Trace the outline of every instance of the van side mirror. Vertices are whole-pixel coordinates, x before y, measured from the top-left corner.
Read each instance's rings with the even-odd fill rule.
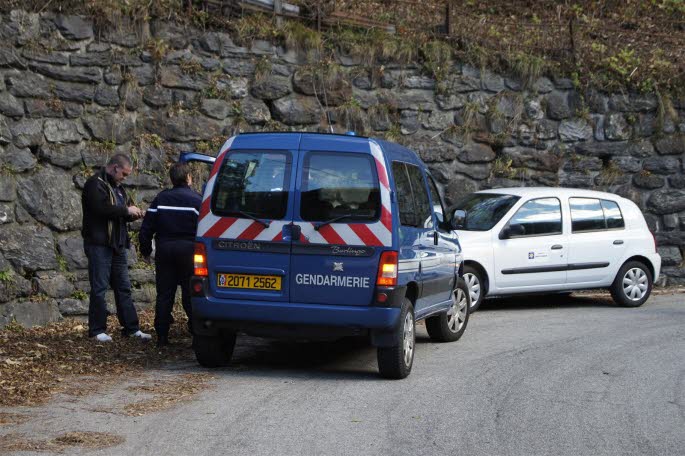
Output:
[[[452,216],[450,222],[450,226],[452,230],[462,229],[464,226],[467,215],[467,213],[465,210],[457,209],[453,211]]]
[[[500,233],[499,238],[502,239],[508,239],[517,236],[522,236],[526,234],[524,225],[519,224],[511,224],[504,227]]]

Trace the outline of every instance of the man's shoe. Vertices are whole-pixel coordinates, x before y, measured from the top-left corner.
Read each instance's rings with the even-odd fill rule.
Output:
[[[168,335],[159,335],[157,339],[157,347],[160,347],[169,346],[170,344],[169,340]]]
[[[112,339],[108,334],[104,333],[100,333],[95,336],[95,339],[99,342],[112,342]]]
[[[129,336],[139,338],[143,341],[148,341],[152,339],[152,336],[139,330]]]

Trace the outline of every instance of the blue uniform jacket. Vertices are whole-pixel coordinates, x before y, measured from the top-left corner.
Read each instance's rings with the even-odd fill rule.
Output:
[[[158,194],[147,211],[139,233],[140,248],[142,256],[149,256],[152,252],[152,240],[154,235],[157,246],[169,241],[184,240],[195,240],[199,212],[202,200],[200,195],[186,185],[181,185],[170,189],[164,190]]]

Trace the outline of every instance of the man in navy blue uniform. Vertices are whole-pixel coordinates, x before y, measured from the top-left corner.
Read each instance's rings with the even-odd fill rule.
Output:
[[[189,164],[177,163],[171,167],[169,175],[174,188],[165,190],[158,194],[147,211],[139,233],[140,249],[144,258],[148,259],[152,252],[152,240],[154,235],[156,248],[155,260],[157,297],[156,302],[156,312],[154,324],[158,337],[157,342],[158,346],[169,345],[168,335],[170,326],[173,321],[172,312],[176,290],[180,284],[182,292],[182,305],[188,317],[190,330],[191,313],[190,292],[190,279],[193,273],[194,243],[200,207],[202,200],[200,195],[190,188],[192,181]]]

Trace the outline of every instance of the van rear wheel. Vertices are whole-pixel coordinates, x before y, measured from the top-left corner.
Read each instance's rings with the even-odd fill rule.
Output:
[[[195,335],[193,338],[193,348],[198,362],[202,367],[213,368],[225,366],[230,362],[236,342],[236,333],[226,333],[218,336],[209,336]]]
[[[409,299],[405,297],[403,303],[401,312],[399,322],[395,330],[395,345],[388,347],[378,347],[377,352],[377,356],[379,372],[382,377],[390,379],[401,379],[407,377],[411,371],[413,363],[415,347],[415,325],[413,305]]]
[[[452,294],[452,303],[449,309],[445,312],[426,319],[426,328],[429,335],[432,340],[438,342],[452,342],[458,340],[463,334],[467,325],[470,313],[470,298],[469,287],[463,279],[459,277],[457,285]]]

